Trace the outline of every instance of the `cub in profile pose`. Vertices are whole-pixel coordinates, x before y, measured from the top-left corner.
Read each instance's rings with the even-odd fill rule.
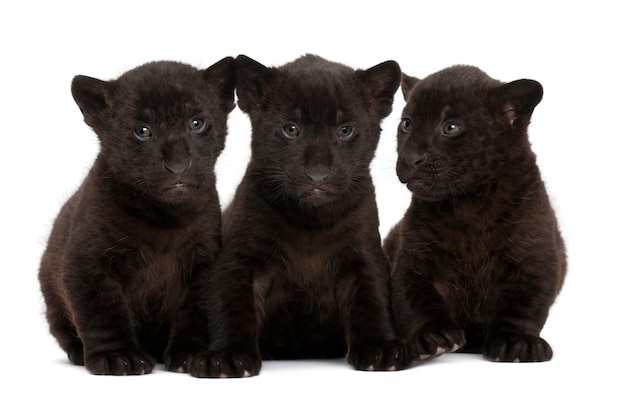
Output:
[[[91,373],[121,375],[150,373],[158,361],[164,361],[169,370],[182,370],[192,355],[200,352],[208,343],[206,332],[208,314],[199,296],[203,294],[209,265],[213,264],[221,246],[221,212],[215,185],[214,163],[224,147],[228,114],[234,107],[234,58],[229,56],[203,71],[178,62],[152,62],[136,68],[110,82],[77,75],[72,82],[72,94],[87,123],[98,136],[101,149],[88,175],[76,193],[64,205],[55,221],[41,264],[39,275],[50,330],[72,363],[85,366]]]
[[[392,262],[392,288],[393,308],[401,336],[408,341],[408,352],[414,360],[423,360],[464,347],[469,351],[481,351],[486,358],[497,361],[545,361],[552,357],[551,347],[539,335],[562,284],[566,269],[566,260],[562,238],[527,136],[527,130],[533,110],[542,98],[542,87],[537,81],[521,80],[505,84],[491,78],[474,66],[453,66],[421,80],[403,75],[402,90],[406,103],[398,130],[397,175],[413,194],[411,203],[403,219],[394,227],[385,241],[384,249]]]
[[[389,61],[365,70],[356,70],[310,54],[279,68],[267,67],[245,56],[237,57],[237,93],[239,107],[250,116],[252,127],[251,159],[233,200],[223,215],[223,250],[211,278],[211,336],[211,344],[205,358],[188,369],[193,376],[240,377],[259,374],[262,359],[335,358],[347,356],[349,363],[361,370],[388,370],[402,367],[390,310],[388,289],[389,265],[381,247],[377,209],[369,167],[379,140],[381,120],[390,113],[394,94],[400,85],[401,72],[396,62]]]

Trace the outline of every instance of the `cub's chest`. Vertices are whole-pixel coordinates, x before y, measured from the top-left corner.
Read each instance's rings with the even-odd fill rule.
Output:
[[[296,252],[279,252],[269,261],[271,268],[264,274],[257,277],[254,284],[255,296],[263,305],[264,314],[270,315],[286,313],[291,316],[302,313],[327,313],[337,309],[336,294],[337,281],[336,272],[337,266],[333,256],[311,249]]]
[[[407,230],[410,235],[416,235],[418,240],[422,240],[427,247],[423,249],[469,264],[478,264],[482,266],[485,259],[489,259],[498,251],[506,247],[514,233],[515,227],[520,220],[520,216],[513,209],[493,203],[492,198],[486,197],[484,201],[477,199],[470,199],[463,203],[458,202],[445,205],[438,209],[421,210],[416,206],[413,211],[417,214],[409,221]],[[416,237],[408,236],[409,240]]]
[[[313,289],[332,285],[335,280],[337,265],[340,253],[332,243],[322,243],[320,240],[312,238],[304,238],[297,242],[279,242],[277,249],[277,253],[273,256],[272,266],[275,276],[280,278],[284,281],[297,287],[301,287]]]
[[[497,285],[507,273],[507,267],[503,259],[506,253],[506,242],[502,242],[504,232],[499,232],[497,226],[473,226],[468,222],[465,226],[463,221],[457,221],[444,226],[445,218],[420,234],[426,242],[422,243],[420,248],[424,253],[426,269],[432,276],[435,288],[451,305],[460,305],[471,304],[471,308],[478,308],[472,313],[478,316],[479,311],[497,295]],[[479,225],[480,219],[475,219]]]
[[[186,285],[190,280],[188,273],[190,270],[186,261],[174,251],[163,253],[147,249],[139,249],[133,252],[123,263],[118,264],[120,283],[126,299],[133,310],[140,315],[150,318],[157,316],[171,318],[182,305],[186,292]]]
[[[272,253],[269,254],[265,265],[267,269],[259,277],[259,283],[267,282],[271,289],[269,296],[289,298],[305,294],[314,298],[324,295],[333,293],[337,284],[337,274],[340,267],[344,262],[345,258],[344,243],[328,238],[324,232],[317,233],[311,232],[305,232],[298,234],[292,232],[286,236],[276,237]]]
[[[192,256],[189,252],[185,252],[173,244],[168,244],[160,241],[152,244],[141,243],[135,244],[122,243],[114,246],[109,251],[108,266],[109,274],[118,281],[124,293],[130,298],[167,297],[169,293],[181,293],[187,275],[191,270]]]

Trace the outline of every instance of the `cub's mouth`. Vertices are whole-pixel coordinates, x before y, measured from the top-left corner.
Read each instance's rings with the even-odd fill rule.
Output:
[[[426,186],[423,180],[418,177],[414,177],[401,181],[406,184],[408,189],[412,191],[417,190],[419,190],[426,187]]]
[[[336,198],[336,193],[324,188],[320,187],[316,187],[314,188],[308,189],[301,192],[299,197],[301,202],[307,202],[317,204],[328,202]]]
[[[420,189],[426,187],[426,183],[423,177],[421,177],[414,172],[404,171],[398,171],[398,177],[401,183],[406,184],[408,189],[412,191],[415,189]]]
[[[410,191],[414,193],[419,193],[428,190],[433,190],[432,186],[428,184],[421,178],[416,176],[410,178],[402,179],[401,182],[405,184]]]
[[[191,185],[187,183],[180,182],[176,182],[176,183],[166,186],[165,189],[167,191],[182,191],[187,189],[191,187]]]
[[[408,189],[412,192],[413,196],[421,200],[434,202],[443,200],[450,196],[451,192],[444,182],[430,182],[418,177],[411,177],[401,182],[406,184]]]
[[[165,196],[174,197],[182,197],[189,194],[193,192],[197,187],[196,185],[189,183],[179,181],[174,183],[169,184],[163,187],[162,192]]]

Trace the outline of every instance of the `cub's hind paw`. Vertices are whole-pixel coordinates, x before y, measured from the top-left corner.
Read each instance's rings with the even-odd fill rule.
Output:
[[[539,362],[551,360],[553,353],[551,347],[545,340],[537,336],[511,333],[509,334],[500,334],[496,336],[490,336],[485,342],[483,354],[486,359],[499,362]]]
[[[401,346],[395,342],[383,342],[381,343],[351,345],[348,357],[348,363],[358,370],[371,371],[394,371],[406,368],[406,359],[403,354]]]
[[[241,353],[233,354],[222,352],[209,352],[199,356],[192,357],[186,367],[186,371],[195,377],[222,378],[238,378],[255,376],[259,374],[261,367],[261,357],[257,354],[247,354]]]
[[[424,361],[435,358],[445,353],[454,352],[458,350],[465,345],[466,341],[463,330],[455,324],[451,322],[447,323],[437,323],[433,322],[427,324],[415,333],[413,337],[409,339],[407,346],[411,361],[416,362]]]
[[[142,352],[133,350],[127,350],[123,351],[104,351],[87,354],[85,358],[85,365],[89,372],[98,375],[135,375],[148,374],[154,369],[155,363],[155,359]]]

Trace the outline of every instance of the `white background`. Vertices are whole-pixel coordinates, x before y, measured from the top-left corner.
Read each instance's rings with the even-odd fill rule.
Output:
[[[58,391],[121,392],[157,390],[169,391],[230,392],[257,390],[283,392],[334,390],[430,392],[434,391],[533,392],[581,390],[606,393],[626,391],[624,384],[624,222],[624,88],[626,30],[619,2],[479,1],[449,1],[311,2],[230,1],[228,5],[188,1],[136,3],[129,0],[104,2],[4,1],[0,7],[0,212],[0,307],[0,392],[24,392],[38,386]],[[70,81],[77,73],[110,80],[131,68],[152,60],[180,60],[204,69],[227,55],[245,54],[265,64],[278,66],[308,52],[358,68],[367,68],[388,59],[397,60],[405,72],[421,78],[452,64],[474,64],[502,82],[523,78],[536,79],[544,85],[544,98],[534,113],[530,136],[569,251],[569,272],[562,292],[542,333],[556,351],[552,362],[533,364],[492,364],[475,355],[450,354],[403,372],[373,373],[353,371],[344,360],[265,363],[259,377],[236,380],[206,380],[164,371],[161,364],[152,375],[135,377],[101,377],[89,375],[84,368],[71,366],[47,329],[37,279],[39,260],[57,210],[80,183],[97,154],[97,139],[84,123],[70,93]],[[387,118],[372,172],[376,182],[383,237],[408,206],[409,194],[395,177],[395,130],[404,102],[398,92],[393,113]],[[248,159],[250,126],[247,118],[237,108],[230,117],[230,132],[217,168],[218,188],[224,205],[230,200]]]

